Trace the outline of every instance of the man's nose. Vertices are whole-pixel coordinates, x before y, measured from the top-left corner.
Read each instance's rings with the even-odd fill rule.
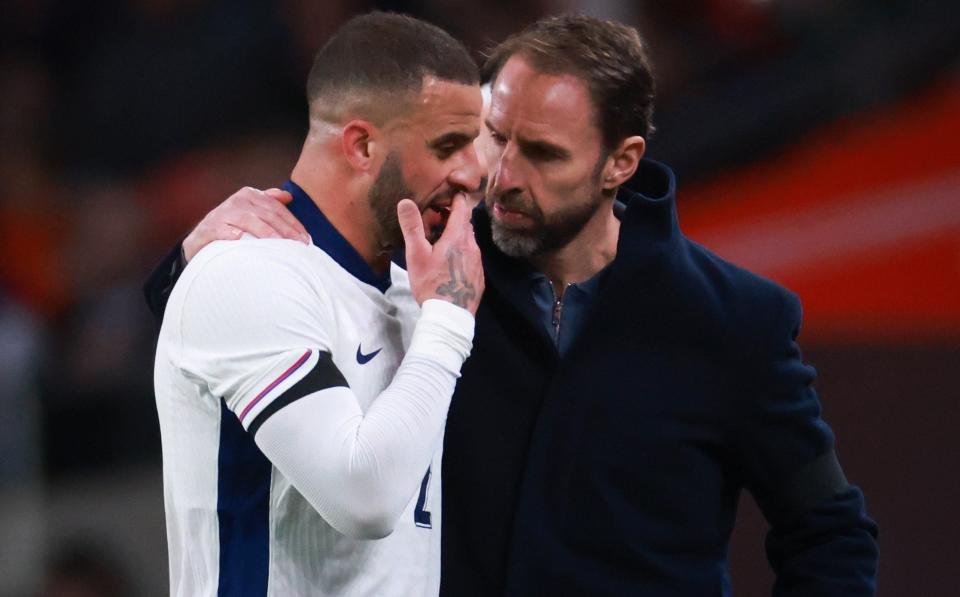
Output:
[[[493,190],[498,195],[518,190],[520,188],[522,180],[520,174],[520,170],[515,160],[516,154],[509,145],[500,155],[495,164],[496,169],[491,178]]]
[[[454,186],[460,187],[469,192],[475,192],[480,188],[481,180],[483,173],[473,143],[466,145],[462,153],[461,163],[450,173],[450,183]]]

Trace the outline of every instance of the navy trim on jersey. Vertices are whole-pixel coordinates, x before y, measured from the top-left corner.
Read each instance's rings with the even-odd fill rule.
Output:
[[[377,274],[355,249],[337,230],[324,215],[316,204],[302,188],[292,181],[287,181],[282,188],[291,193],[293,200],[286,206],[301,223],[312,238],[314,244],[328,254],[342,267],[359,280],[376,288],[385,293],[391,284],[389,267],[383,274]]]
[[[263,597],[267,595],[269,564],[269,505],[272,465],[255,444],[252,435],[247,434],[238,419],[221,398],[221,415],[218,460],[218,483],[217,510],[220,546],[218,597]]]
[[[318,360],[314,367],[300,380],[275,399],[260,412],[249,425],[248,432],[253,437],[265,421],[271,416],[285,406],[301,398],[322,390],[334,387],[349,387],[349,385],[339,370],[333,362],[330,352],[318,351]]]
[[[422,528],[432,528],[432,517],[431,512],[425,510],[426,497],[431,477],[431,470],[429,467],[422,480],[414,512],[415,525]]]

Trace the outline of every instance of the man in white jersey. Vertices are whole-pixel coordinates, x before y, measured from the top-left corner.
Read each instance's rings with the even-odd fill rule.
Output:
[[[292,196],[288,207],[313,243],[274,239],[213,243],[195,255],[170,296],[157,349],[155,383],[162,438],[172,596],[433,595],[438,592],[440,543],[439,478],[443,427],[455,381],[471,348],[475,313],[483,288],[483,274],[464,195],[478,188],[481,174],[472,142],[477,135],[481,103],[476,66],[462,45],[440,29],[405,16],[375,13],[352,19],[319,51],[307,82],[311,125],[299,159],[283,189]],[[445,232],[432,247],[423,233],[446,218]],[[406,271],[390,261],[391,253],[405,244]]]

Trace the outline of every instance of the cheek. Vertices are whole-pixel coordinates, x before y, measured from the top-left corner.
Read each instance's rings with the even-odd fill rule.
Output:
[[[560,166],[552,166],[539,169],[536,179],[536,186],[546,202],[549,198],[552,203],[557,203],[561,208],[565,202],[593,193],[594,182],[593,169],[584,167],[579,164],[568,164]],[[537,188],[532,189],[537,195]]]
[[[419,197],[423,198],[433,192],[436,188],[442,184],[445,178],[445,172],[440,166],[433,164],[425,164],[422,161],[418,167],[410,169],[406,175],[406,181],[410,189]]]

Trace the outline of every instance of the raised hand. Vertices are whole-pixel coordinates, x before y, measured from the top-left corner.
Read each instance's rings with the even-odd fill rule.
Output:
[[[404,198],[398,205],[398,217],[406,248],[406,262],[412,291],[417,302],[421,304],[428,299],[435,298],[451,302],[475,314],[484,288],[484,279],[479,249],[476,243],[470,217],[470,209],[463,193],[455,195],[452,204],[452,209],[443,233],[435,244],[431,245],[425,236],[422,218],[419,210],[413,201]]]
[[[206,245],[216,240],[234,240],[247,233],[259,238],[284,238],[309,243],[309,237],[305,229],[284,205],[293,199],[288,192],[275,188],[262,191],[249,187],[244,187],[232,195],[206,215],[183,242],[183,253],[186,260],[191,260],[196,253]]]

